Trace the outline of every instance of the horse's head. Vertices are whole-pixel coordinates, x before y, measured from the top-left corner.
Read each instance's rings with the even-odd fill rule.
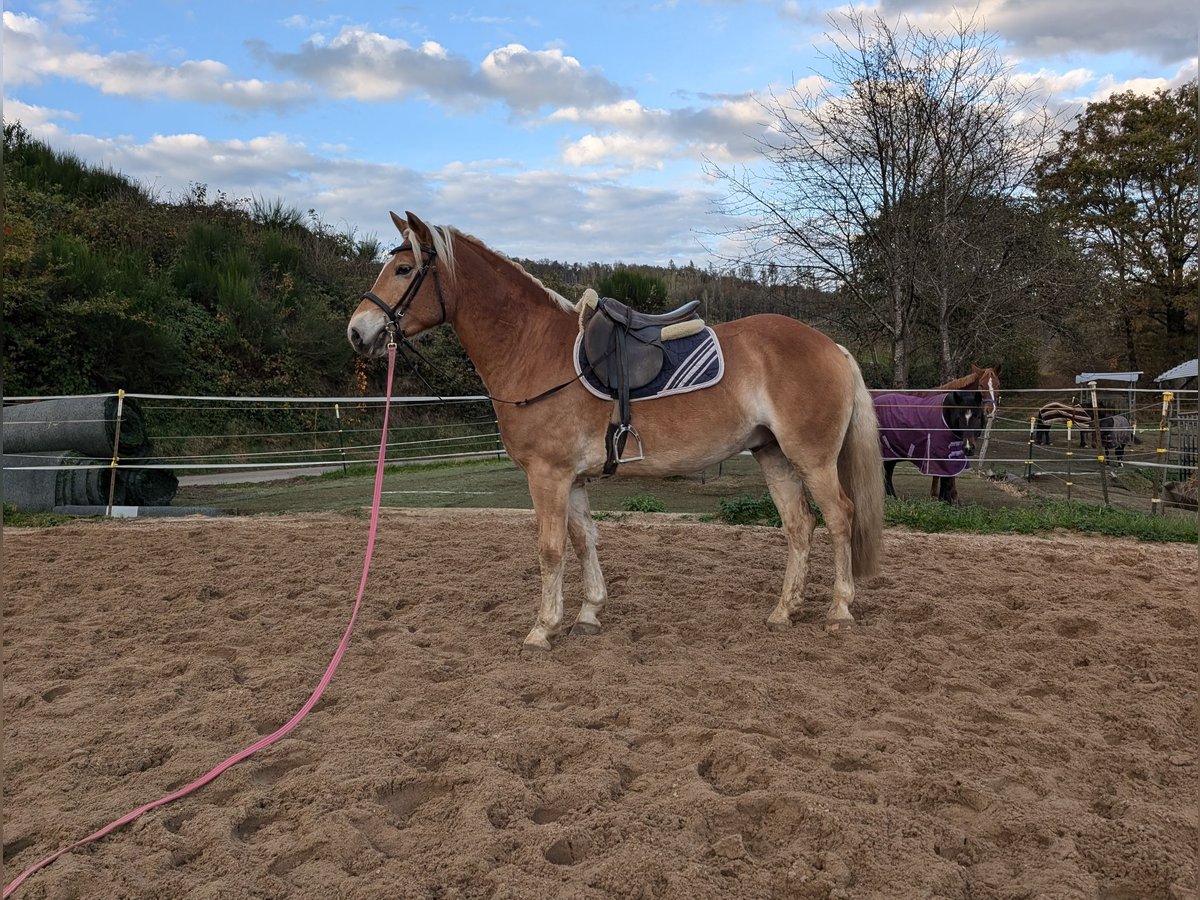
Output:
[[[981,391],[958,390],[946,393],[943,403],[943,417],[947,427],[963,442],[963,450],[968,457],[973,455],[980,435],[985,425],[985,414],[984,410],[985,396]]]
[[[1000,383],[999,374],[1001,366],[998,362],[994,367],[984,368],[972,364],[972,373],[975,377],[975,385],[983,395],[984,411],[988,418],[994,416],[1000,400]]]
[[[347,330],[348,339],[357,352],[367,356],[383,356],[391,333],[398,337],[411,337],[449,320],[443,289],[443,279],[453,280],[453,244],[448,229],[429,227],[409,211],[405,220],[392,211],[391,217],[402,237],[400,245],[393,249],[370,290],[362,295],[363,299],[351,317]]]

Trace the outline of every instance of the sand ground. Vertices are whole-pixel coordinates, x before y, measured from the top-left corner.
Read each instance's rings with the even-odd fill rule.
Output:
[[[804,615],[789,631],[771,632],[763,625],[781,585],[785,543],[780,531],[634,517],[599,523],[611,598],[600,636],[561,638],[552,653],[523,658],[518,645],[534,620],[539,585],[531,514],[498,511],[385,512],[367,599],[347,655],[325,697],[297,730],[201,790],[32,875],[17,897],[676,898],[1195,898],[1196,800],[1196,547],[1059,534],[1048,537],[929,535],[888,530],[884,575],[860,585],[854,633],[831,637],[821,629],[831,581],[828,535],[818,530]],[[314,688],[345,626],[358,580],[367,527],[363,517],[317,515],[211,520],[133,520],[5,532],[5,880],[59,847],[188,781],[286,721]],[[579,567],[570,561],[566,587],[570,615],[580,600]]]

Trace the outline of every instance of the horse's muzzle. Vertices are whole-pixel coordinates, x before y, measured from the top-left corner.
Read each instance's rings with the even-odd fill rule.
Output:
[[[347,327],[347,337],[354,351],[362,356],[375,357],[384,355],[388,336],[388,329],[383,327],[377,327],[372,323],[359,321],[359,317],[355,317]]]

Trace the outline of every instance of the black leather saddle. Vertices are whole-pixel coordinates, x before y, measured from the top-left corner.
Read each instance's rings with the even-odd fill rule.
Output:
[[[612,298],[597,298],[594,302],[595,310],[584,320],[582,345],[588,366],[617,402],[614,421],[610,422],[606,442],[607,458],[603,474],[611,476],[620,462],[632,462],[645,458],[640,437],[631,425],[630,392],[651,383],[662,371],[665,360],[663,342],[698,333],[705,325],[695,313],[700,301],[691,301],[668,313],[655,315],[639,312]],[[633,436],[638,448],[636,455],[622,456],[628,436]]]
[[[702,324],[702,320],[694,313],[700,301],[691,301],[671,312],[655,315],[640,312],[612,298],[598,298],[596,311],[584,326],[583,348],[588,362],[600,382],[611,390],[618,391],[623,387],[633,391],[655,380],[664,364],[663,341],[695,333],[700,328],[671,329],[677,325],[693,321]]]

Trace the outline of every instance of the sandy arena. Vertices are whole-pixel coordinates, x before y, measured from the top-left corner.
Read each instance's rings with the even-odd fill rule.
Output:
[[[803,620],[782,634],[764,627],[783,580],[784,538],[778,530],[630,518],[599,523],[610,602],[599,637],[562,637],[552,653],[524,659],[518,646],[534,621],[539,583],[530,513],[387,511],[366,601],[347,655],[324,699],[296,731],[199,791],[34,874],[16,898],[1031,898],[1194,898],[1196,835],[1196,547],[1058,534],[1047,538],[886,532],[885,575],[860,586],[853,634],[829,637],[822,629],[830,582],[829,539],[818,530]],[[285,722],[310,694],[343,632],[358,583],[367,519],[317,515],[217,520],[141,520],[5,532],[5,880],[62,846],[186,782]],[[573,557],[566,577],[569,618],[582,595]]]

